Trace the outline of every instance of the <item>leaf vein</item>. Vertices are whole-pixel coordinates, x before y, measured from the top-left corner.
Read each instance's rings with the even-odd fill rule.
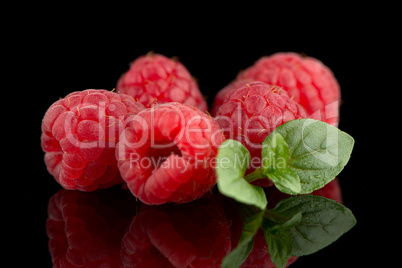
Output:
[[[327,151],[332,148],[337,146],[338,145],[333,145],[327,148],[323,149],[321,149],[321,148],[314,151],[308,152],[304,154],[291,159],[289,162],[293,161],[298,159],[309,155],[314,154],[320,151]],[[335,155],[330,152],[329,153],[335,157],[339,157]],[[292,155],[293,157],[293,152]]]
[[[295,229],[297,234],[298,234],[304,239],[312,243],[315,243],[313,241],[304,236],[298,228],[296,225],[294,228]]]

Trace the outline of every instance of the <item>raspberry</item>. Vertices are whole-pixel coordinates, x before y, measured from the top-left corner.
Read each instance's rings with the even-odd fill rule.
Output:
[[[262,82],[253,82],[244,85],[235,90],[220,107],[215,118],[218,123],[224,130],[225,137],[234,139],[240,142],[249,150],[252,161],[246,173],[247,174],[253,171],[257,168],[256,164],[261,164],[261,144],[270,133],[278,126],[288,121],[296,119],[305,118],[306,114],[304,110],[300,105],[293,101],[283,89],[279,87],[266,84]],[[267,186],[271,184],[269,180],[257,180],[260,184],[264,181],[268,185],[258,184],[261,186]]]
[[[49,240],[49,249],[54,267],[120,267],[120,256],[121,242],[131,221],[136,211],[136,204],[135,200],[131,194],[127,194],[123,191],[112,192],[108,190],[88,193],[84,193],[79,191],[69,191],[62,189],[51,197],[48,206],[48,218],[46,222],[46,229]]]
[[[161,104],[169,102],[178,102],[194,106],[205,112],[208,110],[207,104],[200,91],[198,85],[184,65],[177,61],[158,54],[148,54],[140,57],[131,63],[130,69],[119,79],[116,87],[117,91],[131,96],[147,107],[152,107],[152,104],[158,103]]]
[[[340,88],[338,83],[331,70],[320,61],[312,57],[303,57],[296,53],[277,53],[267,57],[262,57],[254,64],[239,74],[236,80],[260,81],[269,84],[283,87],[295,101],[304,107],[309,117],[329,123],[337,126],[339,119]],[[220,106],[223,100],[230,91],[226,88],[223,93],[219,93],[216,97],[214,106]],[[218,110],[213,106],[212,110]]]
[[[216,267],[218,268],[224,256],[229,253],[231,247],[229,225],[223,209],[216,203],[214,199],[202,198],[197,201],[177,206],[166,205],[158,206],[144,206],[132,222],[127,233],[123,239],[122,246],[122,267]]]
[[[191,201],[200,197],[215,185],[216,179],[213,164],[219,146],[225,139],[219,126],[214,119],[195,107],[178,103],[168,103],[143,110],[129,121],[121,136],[116,153],[121,174],[132,193],[145,203],[150,204],[160,204],[168,202],[182,203]]]
[[[45,153],[45,162],[48,170],[65,189],[74,189],[84,191],[91,191],[101,188],[106,188],[122,182],[117,166],[115,155],[115,147],[123,127],[126,116],[130,114],[135,114],[145,108],[142,104],[135,102],[130,96],[102,90],[90,89],[78,92],[74,92],[61,99],[50,106],[43,119],[42,124],[41,146]]]

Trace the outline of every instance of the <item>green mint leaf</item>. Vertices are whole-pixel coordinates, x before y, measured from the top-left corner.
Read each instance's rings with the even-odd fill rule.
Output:
[[[281,169],[272,173],[265,173],[268,178],[272,180],[276,188],[282,192],[288,194],[293,195],[297,194],[301,192],[301,184],[300,179],[296,172],[289,168],[285,169]]]
[[[279,219],[291,219],[300,212],[302,217],[300,222],[289,229],[289,232],[292,238],[293,244],[292,256],[299,256],[311,254],[329,245],[349,230],[356,224],[356,220],[353,214],[349,209],[333,200],[319,196],[311,195],[300,195],[291,197],[280,201],[275,208],[267,211],[267,215],[271,215],[270,218]]]
[[[282,136],[278,133],[275,133],[270,139],[266,139],[263,143],[262,152],[262,164],[263,174],[272,180],[276,187],[282,192],[293,195],[299,193],[301,190],[301,186],[300,179],[296,172],[292,170],[288,167],[288,163],[290,155],[288,146]]]
[[[262,152],[262,166],[263,174],[272,180],[276,187],[282,192],[293,195],[299,193],[301,190],[301,184],[300,179],[296,172],[292,170],[288,167],[288,163],[290,155],[289,147],[288,146],[283,138],[280,133],[275,133],[270,139],[266,139],[263,143]]]
[[[269,147],[278,143],[278,133],[282,136],[289,149],[289,157],[286,166],[296,173],[300,179],[301,187],[300,194],[307,194],[322,187],[334,179],[342,170],[349,160],[354,144],[354,140],[351,136],[335,127],[321,121],[310,119],[291,120],[278,127],[268,136],[264,142],[268,148],[263,148],[263,159],[270,151]],[[287,154],[286,149],[283,149],[281,145],[279,149],[273,150],[277,152],[283,151],[285,157]]]
[[[289,230],[280,229],[274,230],[270,230],[265,229],[264,232],[265,239],[267,243],[268,251],[272,261],[277,268],[285,268],[291,255],[293,245],[291,236]]]
[[[290,154],[289,148],[284,139],[279,133],[275,133],[268,141],[267,139],[261,144],[263,145],[262,150],[262,165],[266,173],[272,173],[279,169],[283,169],[287,168],[287,164],[289,160]]]
[[[221,265],[222,268],[230,268],[239,267],[247,258],[252,249],[253,245],[253,238],[256,233],[261,226],[265,210],[260,211],[256,212],[245,205],[239,204],[239,211],[242,217],[243,223],[242,231],[240,239],[238,245],[227,255],[223,258]]]
[[[250,155],[247,149],[239,142],[231,139],[227,140],[220,146],[217,157],[217,165],[216,169],[218,190],[224,195],[244,204],[253,205],[261,209],[265,209],[267,205],[267,200],[264,192],[261,187],[249,184],[244,178],[245,172],[250,162]]]

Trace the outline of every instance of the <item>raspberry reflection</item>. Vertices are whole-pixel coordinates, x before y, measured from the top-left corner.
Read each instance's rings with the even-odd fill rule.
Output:
[[[219,267],[223,258],[238,245],[242,228],[242,220],[233,201],[214,192],[210,192],[202,198],[192,202],[178,205],[168,204],[157,206],[149,206],[137,201],[128,190],[115,187],[108,189],[90,193],[77,191],[61,190],[52,196],[48,205],[48,218],[46,224],[49,241],[49,251],[51,255],[54,267]],[[247,259],[240,267],[275,267],[268,253],[263,233],[260,229],[254,237],[254,246]],[[342,203],[341,189],[337,178],[324,187],[311,194],[333,199]],[[264,189],[268,198],[269,208],[273,208],[279,201],[290,196],[280,192],[273,187]],[[290,257],[288,266],[296,261],[297,257]]]
[[[111,189],[95,192],[88,193],[77,191],[66,190],[62,189],[51,197],[48,206],[48,218],[46,222],[46,228],[49,239],[49,249],[53,264],[53,267],[120,267],[120,255],[121,241],[139,205],[128,191],[122,191],[119,189]]]
[[[216,198],[212,197],[207,197],[196,201],[181,205],[174,206],[170,205],[156,206],[143,206],[140,213],[136,216],[122,242],[122,261],[123,267],[219,267],[224,256],[230,252],[231,248],[231,234],[229,228],[230,224],[222,207]]]

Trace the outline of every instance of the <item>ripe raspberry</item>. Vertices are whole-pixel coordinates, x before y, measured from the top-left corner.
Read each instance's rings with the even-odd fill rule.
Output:
[[[50,106],[43,119],[41,141],[42,148],[45,152],[45,162],[48,170],[65,189],[73,189],[85,191],[91,191],[101,188],[107,188],[122,181],[118,171],[115,155],[115,146],[123,128],[126,115],[135,114],[144,109],[143,105],[134,101],[130,96],[102,90],[90,89],[78,92],[74,92]]]
[[[305,108],[306,112],[311,118],[323,121],[337,126],[339,119],[340,88],[338,83],[331,70],[320,61],[311,57],[303,57],[296,53],[277,53],[267,57],[262,57],[254,64],[239,74],[236,80],[260,81],[269,84],[283,87],[294,100]],[[214,106],[220,105],[225,97],[229,90],[225,89],[226,94],[220,93],[216,96]],[[217,108],[213,106],[213,110],[217,110]]]
[[[54,267],[120,267],[120,258],[121,242],[126,231],[136,211],[136,202],[132,195],[124,191],[101,191],[89,193],[85,193],[77,191],[69,191],[62,189],[51,197],[48,206],[48,218],[46,222],[46,229],[49,240],[49,249]]]
[[[219,125],[224,129],[224,133],[226,138],[234,139],[242,143],[250,152],[252,161],[246,173],[247,174],[253,171],[260,166],[261,156],[261,144],[270,133],[278,126],[288,121],[296,119],[305,118],[306,114],[303,108],[291,99],[281,87],[273,86],[260,82],[254,82],[244,85],[234,91],[220,107],[215,118]],[[264,180],[256,180],[260,183],[265,181],[268,185],[258,184],[261,186],[267,186],[271,184],[270,181]]]
[[[145,206],[134,219],[131,224],[127,233],[123,239],[122,246],[122,267],[192,267],[196,268],[211,267],[219,267],[224,256],[229,253],[231,247],[229,225],[223,209],[214,200],[203,198],[197,201],[177,206],[166,205],[158,206]]]
[[[197,82],[191,76],[189,72],[184,65],[177,61],[158,54],[148,54],[140,57],[131,63],[130,69],[119,79],[116,87],[117,91],[131,96],[147,107],[152,107],[152,104],[158,103],[161,104],[169,102],[178,102],[194,106],[203,111],[208,111],[207,104],[200,91]]]
[[[160,204],[168,202],[182,203],[191,201],[200,197],[214,186],[216,180],[213,162],[220,144],[225,140],[220,128],[213,118],[193,106],[177,103],[168,103],[152,108],[145,109],[133,117],[120,137],[117,153],[119,168],[122,176],[132,193],[145,203],[150,204]]]

